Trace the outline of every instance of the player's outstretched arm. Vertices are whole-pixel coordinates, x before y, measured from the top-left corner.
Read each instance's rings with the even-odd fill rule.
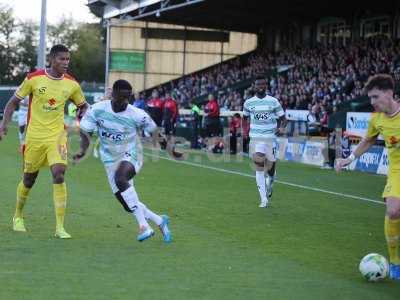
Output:
[[[277,121],[277,136],[281,136],[285,134],[286,130],[287,123],[287,119],[286,119],[285,115],[282,115]]]
[[[21,100],[14,95],[13,95],[7,103],[4,112],[3,119],[0,123],[0,139],[1,141],[6,134],[7,134],[8,126],[8,125],[12,118],[12,116],[18,105]]]
[[[90,145],[90,141],[91,133],[85,132],[87,131],[80,130],[80,149],[77,153],[73,155],[73,161],[75,164],[80,162],[85,156]]]
[[[367,137],[363,138],[356,148],[350,155],[350,156],[344,159],[342,158],[337,159],[335,168],[338,173],[345,167],[359,157],[368,150],[371,146],[375,144],[377,137],[377,136],[373,137]]]
[[[77,110],[77,116],[78,120],[81,120],[86,112],[88,110],[89,106],[87,102],[85,102],[85,103],[78,107]]]

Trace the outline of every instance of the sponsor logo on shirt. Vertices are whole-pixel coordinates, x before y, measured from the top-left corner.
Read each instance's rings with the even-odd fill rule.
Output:
[[[44,94],[46,91],[47,87],[41,87],[38,89],[39,93],[40,94]]]
[[[125,139],[125,135],[124,134],[116,133],[112,133],[102,130],[100,133],[101,137],[106,138],[115,142],[123,141]]]
[[[400,140],[394,136],[392,136],[389,138],[389,142],[392,146],[393,145],[397,144]]]
[[[48,104],[51,106],[54,106],[56,104],[56,100],[53,98],[52,98],[48,100]]]
[[[43,110],[47,112],[54,111],[56,111],[58,109],[56,105],[57,102],[56,99],[52,98],[50,99],[49,99],[47,103],[43,105]]]
[[[254,114],[254,118],[257,120],[266,120],[271,119],[272,115],[270,112],[264,112],[262,113],[256,113]]]

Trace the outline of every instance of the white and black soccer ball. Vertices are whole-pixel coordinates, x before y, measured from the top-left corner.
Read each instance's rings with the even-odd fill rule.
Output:
[[[371,253],[362,258],[359,267],[359,269],[363,277],[369,281],[374,282],[379,281],[387,277],[389,273],[389,265],[387,259],[383,256],[379,254],[375,253]]]

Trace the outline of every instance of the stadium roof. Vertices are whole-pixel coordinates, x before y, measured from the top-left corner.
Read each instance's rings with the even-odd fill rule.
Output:
[[[94,14],[103,18],[138,19],[146,21],[211,28],[248,32],[259,32],[260,28],[264,28],[271,24],[287,24],[288,22],[305,21],[315,22],[322,16],[342,17],[346,18],[366,15],[390,14],[400,9],[400,1],[394,0],[380,0],[379,2],[367,0],[361,1],[336,0],[332,3],[320,0],[280,0],[276,1],[258,0],[140,0],[88,0],[89,7]]]

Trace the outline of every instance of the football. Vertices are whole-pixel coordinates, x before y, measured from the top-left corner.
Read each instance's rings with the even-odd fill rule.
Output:
[[[361,263],[360,261],[359,269],[363,277],[369,281],[374,282],[379,281],[383,279],[388,276],[389,270],[389,266],[388,262],[385,257],[379,254],[375,253],[371,253],[362,258]]]

